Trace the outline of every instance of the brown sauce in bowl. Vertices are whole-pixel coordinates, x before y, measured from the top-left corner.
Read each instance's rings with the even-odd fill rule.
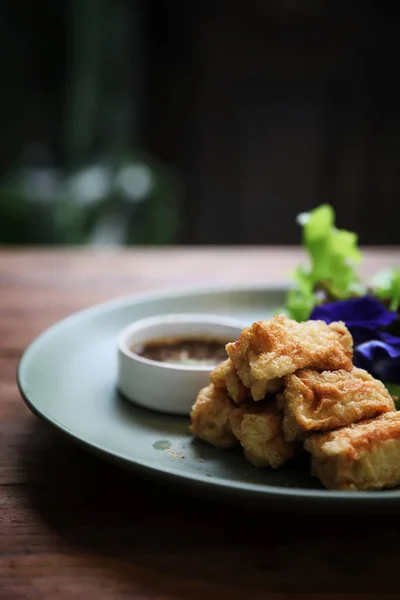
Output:
[[[230,340],[198,336],[185,338],[175,337],[162,338],[148,341],[144,343],[131,348],[132,352],[144,358],[159,362],[174,364],[200,366],[205,366],[216,365],[227,358],[225,346]]]

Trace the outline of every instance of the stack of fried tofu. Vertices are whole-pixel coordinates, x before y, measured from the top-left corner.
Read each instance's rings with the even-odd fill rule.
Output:
[[[193,435],[217,447],[228,449],[240,445],[247,459],[256,466],[278,468],[304,449],[312,455],[311,470],[327,488],[342,490],[367,490],[389,488],[400,484],[400,412],[396,411],[394,401],[383,384],[365,371],[353,366],[353,339],[343,322],[327,324],[322,321],[296,322],[281,314],[271,319],[257,322],[243,330],[237,341],[227,344],[226,349],[229,358],[212,371],[210,385],[200,391],[191,412],[191,430]]]

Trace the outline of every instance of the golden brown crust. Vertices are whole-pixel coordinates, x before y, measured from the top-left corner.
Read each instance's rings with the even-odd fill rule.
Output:
[[[213,384],[201,389],[192,408],[190,415],[191,421],[191,431],[194,436],[203,440],[217,447],[224,448],[230,448],[237,445],[237,438],[233,435],[230,423],[230,416],[234,408],[234,406],[224,388],[218,388]]]
[[[319,477],[324,486],[330,489],[343,490],[368,490],[394,487],[400,484],[400,411],[386,413],[377,418],[368,420],[326,433],[313,435],[306,440],[304,447],[312,456],[312,473]]]
[[[278,405],[284,412],[283,427],[287,441],[304,440],[312,431],[324,431],[346,426],[358,421],[375,417],[396,409],[392,398],[383,384],[364,370],[353,367],[352,371],[339,370],[319,372],[307,369],[300,370],[293,374],[285,377],[285,388],[283,393],[279,395]]]
[[[352,370],[352,338],[344,324],[339,322],[328,325],[322,321],[310,321],[298,323],[281,314],[267,321],[260,321],[243,330],[237,341],[227,344],[226,349],[244,385],[250,389],[254,400],[262,400],[268,392],[269,383],[292,373],[301,368],[313,368],[317,370],[335,370],[339,369]]]
[[[234,402],[239,405],[246,401],[250,395],[250,390],[244,386],[237,373],[232,361],[229,358],[218,365],[213,371],[210,376],[210,380],[216,387],[226,389],[229,395]]]
[[[311,470],[327,488],[338,490],[368,490],[388,488],[400,485],[400,412],[396,412],[393,400],[382,383],[376,380],[365,371],[352,367],[352,337],[343,323],[339,322],[328,325],[321,321],[293,322],[282,314],[268,321],[261,321],[244,330],[237,341],[226,345],[229,358],[214,369],[210,385],[200,391],[191,412],[191,430],[193,435],[217,447],[231,448],[240,443],[248,460],[257,466],[277,468],[291,458],[301,446],[298,442],[305,440],[304,447],[311,455]],[[276,397],[265,397],[284,385],[284,390]]]
[[[275,401],[265,401],[257,403],[251,402],[233,410],[230,417],[231,429],[240,442],[246,458],[256,466],[277,468],[283,464],[292,457],[297,445],[285,441],[282,426],[282,413],[277,409]]]

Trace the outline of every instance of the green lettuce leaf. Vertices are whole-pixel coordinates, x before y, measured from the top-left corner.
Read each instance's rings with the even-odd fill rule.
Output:
[[[358,238],[356,234],[345,230],[338,230],[335,225],[335,213],[331,206],[324,204],[309,212],[300,214],[297,219],[302,228],[302,242],[308,254],[310,262],[309,266],[300,266],[292,275],[295,284],[288,294],[285,308],[288,316],[298,321],[307,319],[315,305],[321,301],[317,293],[318,288],[323,289],[331,299],[343,299],[364,293],[364,288],[356,272],[355,267],[362,259],[362,255],[357,246]]]
[[[301,265],[294,272],[292,276],[296,283],[296,284],[288,293],[286,300],[286,311],[288,315],[291,318],[299,322],[307,320],[307,319],[317,302],[317,298],[314,292],[314,288],[307,269]]]
[[[373,282],[374,292],[377,297],[383,300],[390,301],[389,309],[396,312],[400,306],[400,269],[395,267],[383,270],[374,277]]]

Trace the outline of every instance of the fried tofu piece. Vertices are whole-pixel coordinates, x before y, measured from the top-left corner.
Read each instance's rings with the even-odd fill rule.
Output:
[[[284,411],[283,427],[286,441],[303,440],[313,431],[324,431],[346,426],[361,420],[373,418],[396,409],[392,398],[382,382],[375,379],[366,371],[355,367],[352,371],[339,370],[318,372],[313,370],[300,370],[295,373],[284,378],[285,388],[278,398],[278,407]]]
[[[293,456],[297,444],[289,443],[284,439],[282,424],[282,413],[277,409],[275,401],[266,401],[261,403],[250,402],[233,410],[230,417],[231,428],[234,434],[240,442],[247,459],[256,466],[278,468]]]
[[[317,476],[326,488],[334,490],[374,490],[390,488],[400,485],[400,411],[386,413],[377,418],[357,423],[344,428],[321,434],[315,434],[307,439],[303,447],[312,454],[312,474]]]
[[[221,448],[231,448],[238,444],[237,439],[232,432],[230,421],[230,415],[234,409],[234,405],[228,395],[226,389],[217,387],[213,384],[211,384],[200,391],[190,413],[191,423],[190,430],[194,436],[203,440],[214,446]]]
[[[218,365],[213,371],[210,376],[211,382],[217,387],[226,389],[231,399],[233,399],[236,404],[241,404],[247,400],[250,396],[250,390],[244,386],[237,373],[232,361],[229,358]]]
[[[308,321],[299,323],[281,314],[269,320],[255,322],[252,326],[244,329],[236,342],[227,343],[226,350],[234,365],[240,378],[246,387],[250,388],[253,399],[257,401],[263,399],[268,392],[271,383],[302,368],[312,368],[319,371],[340,369],[351,370],[352,366],[353,342],[351,334],[342,322],[335,322],[328,325],[322,321]]]

